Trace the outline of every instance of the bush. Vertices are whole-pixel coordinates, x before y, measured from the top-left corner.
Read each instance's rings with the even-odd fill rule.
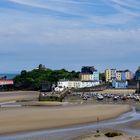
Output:
[[[105,133],[105,136],[110,137],[114,137],[123,135],[121,134],[123,133],[113,132],[107,132],[109,133]]]
[[[97,130],[95,131],[98,133],[101,131]]]

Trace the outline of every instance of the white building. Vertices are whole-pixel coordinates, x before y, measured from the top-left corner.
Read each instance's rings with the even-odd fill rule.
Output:
[[[98,85],[101,83],[98,81],[72,81],[66,80],[62,80],[58,82],[57,85],[58,87],[67,88],[80,88],[89,87],[93,87]]]
[[[81,82],[82,81],[74,81],[64,80],[60,80],[57,84],[58,87],[69,88],[80,88]]]
[[[93,87],[99,85],[101,83],[98,81],[82,81],[80,87],[80,88],[89,87]]]
[[[64,80],[59,80],[61,81],[57,82],[57,87],[59,87],[68,88],[69,82],[70,81]]]

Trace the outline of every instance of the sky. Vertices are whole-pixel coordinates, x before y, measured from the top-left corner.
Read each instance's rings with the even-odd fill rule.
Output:
[[[0,72],[19,72],[24,69],[31,70],[41,63],[52,69],[60,69],[64,68],[70,70],[79,70],[83,66],[95,66],[100,72],[107,68],[128,69],[135,71],[140,64],[140,4],[140,0],[0,0]]]

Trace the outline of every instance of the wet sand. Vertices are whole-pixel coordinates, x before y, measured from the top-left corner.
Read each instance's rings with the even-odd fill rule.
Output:
[[[122,133],[122,135],[121,136],[117,136],[112,138],[109,138],[104,135],[106,132],[102,133],[96,134],[98,133],[96,133],[81,137],[74,139],[75,140],[140,140],[140,137],[136,136],[132,136],[128,134]],[[110,132],[109,130],[108,132]]]
[[[0,135],[3,135],[12,133],[25,132],[43,130],[55,128],[64,128],[79,124],[85,124],[90,123],[97,122],[97,117],[99,121],[113,118],[118,116],[121,114],[126,112],[130,110],[130,106],[128,105],[96,105],[98,104],[90,105],[64,105],[64,107],[62,103],[58,103],[42,102],[38,103],[37,100],[39,93],[40,92],[30,91],[14,91],[12,92],[8,92],[0,93],[0,102],[14,101],[27,100],[31,100],[30,102],[26,102],[25,104],[31,104],[31,106],[34,102],[36,105],[41,105],[41,107],[32,106],[17,108],[0,108]],[[120,138],[115,140],[127,139],[130,136],[126,135],[122,137],[117,137]],[[138,122],[134,124],[134,128],[140,128],[140,123]],[[117,93],[121,91],[119,90],[109,90],[108,92],[113,93]],[[90,134],[90,139],[81,139],[84,140],[94,140],[93,133],[92,137]],[[97,139],[101,140],[106,139],[105,137],[101,137]],[[125,93],[132,92],[134,91],[127,91],[126,89]],[[135,139],[135,137],[132,138],[135,140],[139,140],[140,139]],[[103,93],[107,93],[106,89]],[[124,93],[124,89],[120,92]],[[51,106],[52,107],[47,107],[47,106]],[[24,104],[24,102],[23,103],[20,104]]]
[[[140,121],[136,121],[132,124],[132,128],[136,129],[140,129]]]
[[[6,108],[1,108],[0,111],[0,134],[4,134],[20,132],[24,132],[38,130],[54,128],[58,128],[68,126],[93,122],[97,122],[97,118],[100,120],[104,120],[116,117],[123,113],[129,111],[131,106],[127,105],[80,105],[78,106],[72,106],[52,107],[35,107],[15,108],[10,108],[12,109]]]
[[[131,94],[135,93],[135,89],[107,89],[103,91],[99,91],[98,93],[102,93],[113,94]]]
[[[7,92],[0,92],[0,102],[14,101],[21,100],[37,100],[38,96],[39,96],[39,92],[37,91],[11,91]]]

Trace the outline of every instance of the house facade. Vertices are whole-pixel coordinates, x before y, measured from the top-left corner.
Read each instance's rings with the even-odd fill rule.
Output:
[[[66,89],[67,88],[71,89],[72,88],[79,88],[92,87],[96,86],[100,84],[99,81],[72,81],[66,80],[62,80],[57,83],[57,87],[60,87]]]
[[[93,87],[99,85],[100,83],[98,80],[96,81],[81,81],[80,85],[81,83],[80,88],[90,87]]]
[[[83,66],[81,70],[81,81],[99,81],[99,72],[93,67],[95,66]]]
[[[80,88],[89,87],[93,87],[100,84],[99,79],[99,72],[93,67],[95,66],[83,66],[81,70],[81,79],[79,80],[64,80],[66,79],[58,81],[57,85],[58,87],[69,88]]]
[[[120,80],[122,81],[117,80],[113,80],[112,83],[112,87],[115,88],[127,88],[128,86],[128,82],[126,81]]]
[[[118,70],[114,69],[106,69],[105,72],[105,78],[106,82],[112,82],[112,80],[116,78],[116,71]]]
[[[125,74],[126,80],[132,80],[134,77],[133,71],[132,73],[130,70],[125,70]]]
[[[123,80],[121,81],[129,80],[133,79],[133,73],[129,70],[120,70],[112,69],[109,69],[105,70],[105,76],[106,82],[113,82],[111,81],[116,80],[120,81]]]

